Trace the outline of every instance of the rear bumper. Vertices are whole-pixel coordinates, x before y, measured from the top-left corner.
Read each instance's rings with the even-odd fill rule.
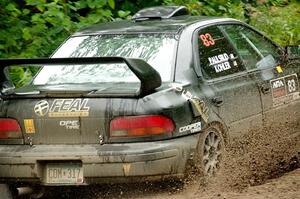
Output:
[[[181,176],[184,174],[186,163],[195,150],[197,143],[198,134],[170,140],[141,143],[111,144],[103,145],[37,145],[32,147],[25,145],[0,145],[0,181],[15,181],[28,182],[32,181],[44,184],[44,178],[43,174],[47,163],[58,162],[67,162],[76,161],[82,163],[85,184],[97,183],[113,181],[122,182],[134,178],[138,180],[145,180],[155,178],[161,178],[173,176]]]

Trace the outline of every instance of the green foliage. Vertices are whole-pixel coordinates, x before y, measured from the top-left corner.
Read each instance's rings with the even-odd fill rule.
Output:
[[[57,0],[48,2],[45,0],[25,0],[22,5],[16,1],[11,1],[5,0],[0,2],[0,29],[0,57],[34,57],[49,56],[58,46],[58,45],[77,29],[88,24],[103,22],[112,20],[112,11],[115,6],[115,0],[91,0],[69,1],[67,4],[66,0]]]
[[[21,67],[23,68],[16,66],[11,66],[9,69],[9,74],[12,81],[17,88],[27,84],[31,81],[33,75],[37,72],[35,68],[36,67]]]
[[[269,7],[265,6],[261,6],[256,9],[256,12],[253,13],[253,17],[251,19],[250,24],[265,32],[267,35],[275,41],[284,46],[289,45],[296,44],[300,44],[300,27],[299,23],[300,15],[300,3],[294,2],[287,5],[283,4],[283,2],[276,1],[280,6],[275,7],[273,6]]]
[[[167,5],[184,5],[188,7],[192,15],[196,15],[215,16],[227,16],[235,18],[242,19],[244,18],[244,11],[243,4],[241,1],[237,1],[215,0],[204,0],[200,1],[196,0],[164,0],[164,4]]]

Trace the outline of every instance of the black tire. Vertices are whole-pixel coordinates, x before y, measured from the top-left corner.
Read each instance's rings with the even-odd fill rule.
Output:
[[[209,177],[214,176],[220,168],[222,164],[222,157],[224,153],[225,149],[225,145],[223,135],[222,137],[222,132],[219,127],[215,125],[211,125],[200,133],[199,137],[196,151],[194,159],[194,167],[196,168],[197,172],[200,176],[204,176]]]

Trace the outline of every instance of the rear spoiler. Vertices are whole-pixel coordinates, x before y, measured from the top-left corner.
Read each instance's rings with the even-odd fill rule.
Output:
[[[24,59],[0,59],[0,81],[2,85],[4,81],[10,81],[5,74],[4,68],[11,65],[70,65],[94,64],[115,63],[125,63],[129,68],[138,78],[141,82],[141,86],[139,95],[144,96],[150,93],[155,89],[161,86],[161,78],[158,72],[150,65],[142,59],[129,58],[119,57],[86,57],[82,58],[46,58]]]

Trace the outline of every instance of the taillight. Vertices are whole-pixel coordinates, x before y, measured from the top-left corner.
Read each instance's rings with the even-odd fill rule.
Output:
[[[3,118],[4,119],[0,119],[0,139],[9,139],[22,138],[22,134],[21,129],[17,121],[13,119],[9,119]]]
[[[173,121],[167,117],[158,115],[151,115],[149,116],[132,116],[118,117],[113,119],[110,123],[110,136],[113,137],[132,137],[149,136],[156,135],[169,134],[173,132],[175,128],[174,125]]]

